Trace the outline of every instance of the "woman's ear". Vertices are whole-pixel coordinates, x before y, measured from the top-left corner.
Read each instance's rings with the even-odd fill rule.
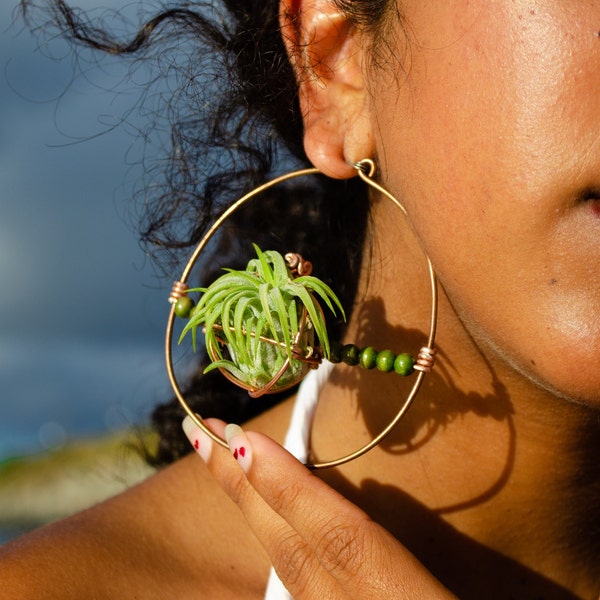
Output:
[[[345,14],[330,0],[281,0],[280,17],[282,35],[298,82],[300,103],[304,122],[304,148],[313,165],[329,176],[337,178],[349,178],[357,173],[346,161],[356,161],[373,156],[374,147],[367,100],[368,96],[363,77],[363,63],[366,59],[363,35],[350,24]]]

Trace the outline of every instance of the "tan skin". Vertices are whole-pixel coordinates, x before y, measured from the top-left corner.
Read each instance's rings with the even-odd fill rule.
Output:
[[[600,2],[579,0],[439,0],[402,2],[403,26],[392,20],[387,40],[396,53],[383,68],[373,68],[366,38],[352,31],[329,0],[308,0],[292,5],[301,14],[294,27],[282,16],[282,31],[301,81],[307,153],[315,166],[336,177],[353,175],[345,160],[377,155],[383,182],[405,205],[409,218],[384,200],[374,200],[374,249],[349,326],[348,340],[396,349],[423,341],[429,298],[422,249],[432,258],[444,290],[440,302],[439,361],[408,417],[391,439],[358,461],[315,477],[257,430],[281,440],[289,417],[290,401],[246,426],[252,433],[231,443],[247,447],[246,473],[226,449],[213,446],[207,468],[195,453],[114,500],[21,540],[0,552],[0,589],[18,598],[144,597],[261,598],[271,560],[296,598],[453,598],[436,580],[436,576],[463,598],[599,598],[600,588],[600,541],[593,531],[599,521],[600,297],[600,200],[589,191],[600,188],[600,38]],[[340,367],[322,392],[312,434],[312,454],[324,460],[351,449],[381,427],[406,385],[398,378]],[[208,441],[192,430],[191,437],[207,454]],[[282,15],[293,9],[284,1]],[[223,423],[211,423],[222,434]]]

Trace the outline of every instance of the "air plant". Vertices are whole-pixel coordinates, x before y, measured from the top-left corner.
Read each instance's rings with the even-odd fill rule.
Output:
[[[189,320],[182,332],[180,341],[191,331],[193,348],[196,349],[198,328],[204,329],[206,349],[212,362],[204,372],[219,369],[231,380],[248,390],[252,396],[283,390],[297,383],[309,369],[319,365],[322,356],[329,359],[330,347],[323,311],[317,297],[321,299],[335,316],[337,308],[345,319],[343,309],[336,295],[325,283],[310,274],[311,265],[297,255],[282,255],[275,251],[262,251],[254,244],[257,257],[249,261],[245,270],[223,269],[227,272],[208,287],[189,290],[201,294],[197,304],[191,310]]]

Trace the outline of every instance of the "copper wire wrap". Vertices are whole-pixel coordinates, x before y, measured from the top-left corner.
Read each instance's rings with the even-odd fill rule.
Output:
[[[416,362],[414,366],[414,370],[429,373],[432,369],[434,365],[435,361],[436,350],[432,348],[426,347],[425,346],[420,349]]]
[[[179,281],[175,281],[168,299],[169,303],[174,304],[180,299],[186,295],[189,289],[189,285],[187,283]]]
[[[304,259],[300,254],[296,253],[287,253],[284,257],[290,269],[291,273],[294,277],[299,276],[306,276],[311,274],[313,266],[311,262]]]
[[[308,368],[315,369],[322,363],[322,357],[321,352],[311,346],[306,348],[306,354],[302,349],[299,344],[305,331],[308,319],[308,311],[303,307],[297,334],[291,344],[291,354],[293,359],[300,361],[306,364]],[[290,359],[287,357],[283,364],[279,370],[270,381],[260,388],[256,388],[245,384],[235,377],[228,371],[223,369],[219,369],[222,374],[233,383],[247,390],[250,397],[257,398],[268,393],[279,381],[290,365]],[[280,346],[285,349],[285,343],[259,335],[259,339],[264,343]],[[218,352],[212,345],[207,349],[211,360],[215,361],[219,359]],[[285,386],[279,387],[277,391],[283,391],[296,385],[298,381],[292,381]],[[214,325],[219,331],[223,329],[221,325]]]
[[[212,432],[206,425],[201,416],[192,411],[183,395],[175,376],[173,364],[172,349],[173,328],[175,319],[175,304],[179,298],[186,294],[188,288],[187,281],[198,258],[213,235],[230,215],[243,205],[264,191],[282,182],[303,176],[321,174],[318,169],[310,168],[288,173],[272,180],[254,189],[236,201],[213,223],[192,254],[180,278],[174,285],[169,298],[171,309],[168,317],[165,340],[165,356],[168,377],[176,397],[187,414],[212,440],[224,447],[228,447],[227,442]],[[307,464],[307,468],[318,469],[335,467],[351,461],[361,456],[379,444],[396,426],[408,411],[416,396],[427,373],[431,371],[434,363],[438,297],[437,290],[437,278],[430,259],[426,256],[431,292],[431,305],[429,321],[429,331],[426,343],[419,352],[414,368],[416,372],[415,381],[405,400],[392,420],[377,436],[364,446],[349,454],[329,461]],[[376,170],[375,163],[369,158],[352,164],[360,178],[368,185],[390,200],[405,214],[407,212],[401,203],[387,190],[373,179]],[[313,264],[290,252],[285,258],[293,274],[300,276],[310,274]],[[315,362],[312,366],[317,367],[321,356],[304,356],[306,362]]]

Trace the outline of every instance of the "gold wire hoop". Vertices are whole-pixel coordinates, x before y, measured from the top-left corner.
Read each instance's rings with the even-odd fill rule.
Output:
[[[175,283],[169,301],[172,305],[168,318],[165,339],[165,353],[167,373],[172,388],[180,404],[196,425],[214,441],[224,447],[228,448],[227,442],[209,429],[201,416],[193,411],[184,397],[175,376],[172,352],[172,341],[175,316],[175,304],[178,298],[188,290],[187,280],[199,256],[213,235],[234,212],[247,202],[266,190],[288,180],[308,175],[322,174],[316,167],[291,172],[278,177],[252,190],[232,204],[214,223],[208,230],[193,252],[184,269],[180,279]],[[383,441],[402,419],[412,404],[420,388],[425,376],[433,367],[436,352],[434,345],[436,332],[438,296],[437,291],[437,278],[430,258],[426,254],[431,290],[431,307],[427,343],[420,350],[414,368],[416,372],[416,379],[406,399],[401,407],[387,427],[368,443],[352,453],[330,461],[306,464],[307,467],[314,470],[335,467],[351,461],[363,455]],[[392,194],[373,179],[376,169],[375,163],[369,158],[351,164],[365,183],[389,199],[406,214],[405,208]]]

